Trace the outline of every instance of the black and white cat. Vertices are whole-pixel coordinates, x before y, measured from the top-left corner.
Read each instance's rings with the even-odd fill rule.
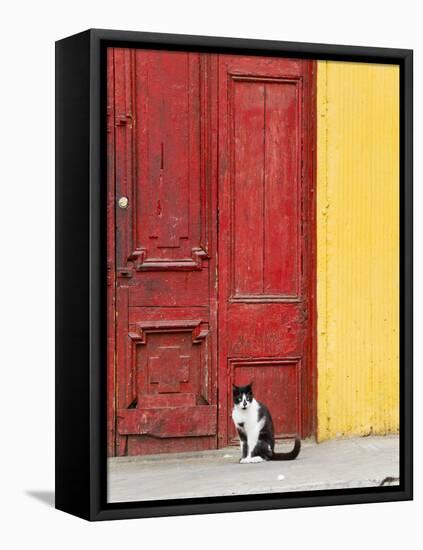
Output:
[[[274,425],[268,408],[253,397],[252,384],[244,386],[237,386],[233,385],[233,403],[232,418],[240,438],[241,452],[241,456],[240,463],[252,463],[261,462],[267,460],[292,460],[296,458],[300,451],[301,443],[299,438],[296,438],[294,447],[292,451],[285,453],[275,453]]]

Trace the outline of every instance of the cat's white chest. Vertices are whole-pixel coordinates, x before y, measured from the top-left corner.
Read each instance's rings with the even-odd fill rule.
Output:
[[[252,452],[253,452],[259,439],[260,432],[265,422],[265,418],[258,419],[259,406],[258,402],[254,398],[250,405],[246,410],[236,406],[235,405],[232,411],[232,418],[237,428],[243,432],[246,437],[241,442],[241,451],[242,457],[240,461],[241,463],[262,462],[263,458],[259,456],[252,456]],[[246,452],[246,456],[243,454]]]
[[[257,425],[258,419],[258,404],[253,401],[250,406],[244,410],[238,407],[234,407],[232,413],[232,418],[236,426],[239,426],[248,432],[252,428]]]

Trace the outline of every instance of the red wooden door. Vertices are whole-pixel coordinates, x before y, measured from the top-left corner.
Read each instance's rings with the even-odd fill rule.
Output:
[[[314,394],[312,374],[313,343],[311,330],[313,323],[312,282],[314,278],[312,240],[313,222],[312,149],[313,143],[312,62],[277,58],[233,56],[219,56],[219,301],[219,389],[220,401],[219,428],[220,446],[233,441],[235,434],[230,416],[232,382],[239,385],[253,381],[255,396],[268,405],[274,418],[276,434],[280,437],[299,434],[303,437],[313,434]]]
[[[109,300],[109,319],[115,310],[115,359],[109,347],[109,362],[115,362],[115,387],[110,392],[110,433],[115,430],[116,448],[109,449],[110,454],[127,455],[215,448],[217,439],[216,308],[215,224],[210,220],[213,209],[212,176],[208,146],[210,112],[207,89],[212,58],[194,53],[115,49],[109,51],[109,142],[115,142],[109,148],[109,175],[113,164],[115,182],[109,197],[115,214],[109,214],[109,233],[115,233],[114,268],[116,274],[115,305]]]
[[[230,417],[230,383],[254,380],[256,395],[271,407],[278,435],[312,435],[314,415],[312,364],[313,352],[313,192],[312,177],[313,95],[311,62],[284,59],[125,49],[108,49],[108,327],[109,455],[131,455],[217,448],[233,441]]]

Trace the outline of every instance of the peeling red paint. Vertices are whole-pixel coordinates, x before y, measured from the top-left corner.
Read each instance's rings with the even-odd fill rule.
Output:
[[[257,397],[270,404],[279,436],[297,432],[306,437],[314,432],[314,365],[313,168],[314,110],[313,99],[313,61],[143,50],[109,49],[108,76],[108,180],[109,184],[108,237],[109,289],[109,454],[132,454],[211,449],[231,442],[230,405],[230,383],[254,380]],[[128,208],[118,208],[117,199],[128,196]]]

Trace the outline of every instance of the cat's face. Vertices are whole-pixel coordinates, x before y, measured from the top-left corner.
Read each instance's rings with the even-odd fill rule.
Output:
[[[252,385],[251,383],[245,386],[239,386],[233,385],[233,401],[235,406],[243,410],[247,409],[250,405],[253,399]]]

